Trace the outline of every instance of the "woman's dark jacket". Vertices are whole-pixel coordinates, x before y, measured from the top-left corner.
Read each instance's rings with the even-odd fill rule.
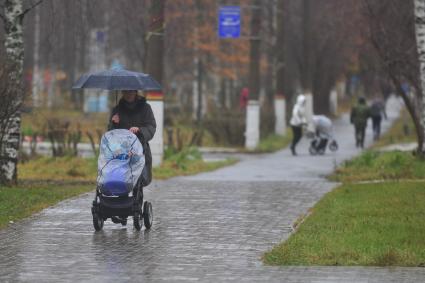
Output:
[[[129,129],[132,127],[138,127],[140,131],[137,136],[142,144],[144,150],[146,166],[145,167],[147,172],[141,173],[144,177],[143,184],[145,186],[151,182],[152,174],[152,154],[148,143],[154,136],[156,129],[156,122],[150,105],[146,101],[145,97],[137,97],[135,102],[129,103],[122,99],[121,98],[117,106],[112,109],[111,115],[109,121],[108,130],[117,129]],[[119,123],[117,124],[111,121],[113,115],[119,114]]]

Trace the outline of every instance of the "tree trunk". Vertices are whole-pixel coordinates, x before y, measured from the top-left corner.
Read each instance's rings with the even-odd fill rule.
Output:
[[[197,122],[201,122],[203,114],[205,110],[204,107],[205,98],[203,92],[203,78],[204,74],[203,69],[203,65],[201,60],[200,59],[197,63],[197,70],[198,68],[197,75],[198,73],[197,80],[197,88],[198,86],[197,94],[198,92],[197,101],[197,106],[198,104],[197,113]]]
[[[302,56],[303,58],[301,66],[301,82],[304,93],[311,93],[312,89],[311,72],[312,72],[311,59],[312,38],[311,25],[311,0],[303,0],[302,4],[303,14],[302,25],[303,35],[302,42]]]
[[[328,84],[327,82],[323,82],[321,86],[317,89],[314,90],[313,105],[314,113],[318,115],[328,115],[330,112],[330,107],[329,100],[330,92],[332,88],[332,85]]]
[[[417,49],[419,58],[420,74],[420,81],[421,87],[420,91],[422,95],[421,94],[420,109],[420,118],[422,129],[422,137],[424,136],[425,122],[425,0],[414,0],[415,12],[414,10],[415,18],[415,30]],[[418,146],[418,151],[422,154],[423,144],[423,137]]]
[[[150,75],[161,84],[163,83],[163,64],[164,28],[164,18],[165,0],[156,0],[152,1],[151,12],[151,21],[149,27],[148,37],[147,42],[147,49],[145,63],[146,68],[145,68]]]
[[[145,61],[146,65],[146,71],[164,87],[163,80],[163,71],[164,33],[165,31],[164,16],[166,0],[152,0],[150,10],[150,21],[148,29],[147,48],[147,56]],[[163,156],[163,138],[164,116],[164,110],[163,95],[162,91],[145,92],[148,99],[154,99],[150,103],[156,122],[157,127],[155,137],[150,141],[152,157],[152,166],[158,166],[161,164]],[[148,164],[148,168],[150,168],[150,164]]]
[[[249,76],[249,100],[258,100],[259,96],[260,76],[260,40],[261,18],[261,1],[257,0],[253,0],[253,7],[251,23],[250,57]]]
[[[415,130],[417,138],[418,145],[417,152],[419,155],[423,155],[423,151],[424,135],[425,137],[423,124],[421,122],[421,118],[418,112],[415,108],[408,96],[401,87],[401,83],[397,83],[396,86],[397,93],[402,97],[410,115],[415,127]]]
[[[39,107],[40,105],[40,99],[39,95],[40,93],[41,77],[39,65],[39,57],[40,35],[40,9],[36,8],[35,13],[34,32],[34,36],[33,59],[33,65],[34,63],[33,69],[32,84],[32,88],[33,106],[35,107]]]
[[[390,70],[389,70],[388,74],[394,85],[397,93],[401,96],[406,106],[412,120],[414,124],[418,144],[417,153],[422,156],[424,139],[425,137],[423,123],[422,125],[421,120],[420,113],[422,112],[419,108],[421,107],[415,107],[415,102],[409,96],[409,94],[404,91],[401,86],[402,84],[395,74]]]
[[[202,18],[201,9],[202,9],[200,1],[195,1],[195,6],[197,15],[194,30],[193,28],[194,34],[194,38],[195,42],[194,43],[193,76],[194,76],[192,85],[193,85],[192,93],[193,95],[193,116],[198,124],[200,123],[202,116],[203,108],[202,110],[203,104],[203,95],[202,90],[203,90],[202,86],[203,82],[202,65],[202,57],[198,47],[200,39],[199,28],[202,24]]]
[[[88,24],[88,1],[78,1],[79,5],[79,11],[81,14],[81,22],[79,26],[82,31],[78,38],[78,43],[77,41],[78,48],[76,47],[77,52],[76,55],[76,74],[80,74],[87,71],[86,68],[87,41],[87,31],[84,27]],[[81,111],[84,109],[84,91],[79,91],[76,96],[76,108]]]
[[[329,102],[330,92],[335,83],[336,73],[335,67],[328,63],[325,52],[318,52],[314,63],[315,67],[315,71],[312,75],[312,90],[314,94],[313,101],[313,112],[317,114],[328,115],[330,111],[330,106]],[[324,50],[328,50],[325,47]]]
[[[9,78],[11,85],[9,91],[13,92],[15,98],[13,104],[18,108],[22,104],[24,92],[22,86],[23,60],[24,56],[23,33],[23,28],[22,24],[23,18],[22,0],[6,0],[4,3],[4,17],[5,39],[5,47],[8,64],[11,64],[12,70],[9,74]],[[5,144],[4,148],[0,153],[0,183],[4,184],[9,183],[16,183],[17,179],[17,164],[19,148],[21,116],[18,109],[10,119],[4,140],[0,142]]]
[[[219,105],[222,109],[226,109],[226,80],[227,82],[226,78],[222,77],[220,77],[220,87],[218,99]]]
[[[275,66],[276,74],[276,94],[281,96],[285,96],[285,23],[284,14],[285,4],[285,0],[278,0],[277,5],[277,34],[275,50],[276,58],[276,68]]]

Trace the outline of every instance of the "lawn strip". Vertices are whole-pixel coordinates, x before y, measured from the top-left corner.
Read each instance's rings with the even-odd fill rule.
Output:
[[[97,161],[93,158],[67,157],[60,157],[56,158],[50,157],[41,157],[19,165],[19,178],[24,182],[27,180],[45,182],[49,182],[60,181],[65,183],[70,182],[95,182],[97,175]],[[194,175],[195,174],[215,170],[222,167],[235,164],[238,160],[233,158],[220,161],[206,162],[198,157],[192,159],[185,156],[180,157],[176,155],[168,159],[164,160],[161,166],[153,168],[153,173],[154,179],[165,179],[178,176]]]
[[[346,162],[332,174],[329,178],[334,181],[343,182],[357,182],[373,180],[395,180],[408,179],[412,180],[417,179],[423,179],[425,175],[425,163],[423,159],[415,156],[408,152],[395,151],[387,152],[381,152],[373,150],[367,150],[359,156],[351,160]]]
[[[265,254],[264,259],[265,263],[275,265],[331,265],[390,266],[425,266],[425,227],[423,219],[425,218],[425,183],[386,182],[377,184],[345,184],[329,193],[312,209],[312,213],[289,239]]]
[[[282,136],[274,134],[270,135],[265,138],[261,140],[254,152],[263,153],[267,153],[274,152],[278,150],[282,149],[288,146],[292,139],[292,132],[288,130],[284,136]]]
[[[29,216],[61,201],[65,199],[77,196],[85,192],[88,192],[94,190],[94,186],[68,185],[60,185],[39,184],[35,185],[27,185],[16,187],[0,187],[0,228],[4,227],[8,224]]]

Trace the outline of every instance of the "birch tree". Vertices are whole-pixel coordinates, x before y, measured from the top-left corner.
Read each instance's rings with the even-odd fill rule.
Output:
[[[380,0],[363,0],[364,7],[365,21],[368,25],[368,40],[375,50],[378,61],[378,67],[384,76],[390,80],[396,92],[403,100],[414,125],[418,144],[417,153],[423,154],[424,133],[425,134],[423,121],[425,108],[422,106],[424,99],[422,92],[421,81],[423,86],[424,66],[424,19],[424,1],[388,0],[384,2]],[[403,89],[403,84],[408,84],[413,91],[408,92]],[[422,13],[422,18],[418,17],[417,13]]]
[[[3,120],[0,136],[0,184],[16,183],[17,179],[17,167],[20,138],[20,128],[21,122],[20,107],[23,101],[24,95],[22,80],[24,52],[23,29],[23,20],[26,13],[43,1],[41,0],[24,10],[23,7],[23,0],[5,0],[3,3],[3,14],[0,14],[3,21],[3,25],[5,30],[5,37],[4,41],[6,57],[6,65],[10,67],[8,73],[7,94],[8,101],[2,101],[2,103],[8,103],[10,107]]]
[[[422,143],[423,143],[424,132],[425,126],[425,0],[414,0],[415,29],[416,41],[419,63],[420,89],[420,98],[421,96],[420,105],[420,119],[422,127]],[[417,147],[422,151],[423,148],[423,144],[421,144]]]

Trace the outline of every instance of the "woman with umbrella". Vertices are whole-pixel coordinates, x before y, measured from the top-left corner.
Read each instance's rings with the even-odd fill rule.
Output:
[[[152,207],[150,203],[146,201],[143,204],[143,187],[148,185],[151,181],[152,177],[152,156],[148,142],[153,138],[156,130],[156,123],[151,106],[147,103],[145,98],[137,96],[138,90],[157,92],[162,90],[160,84],[147,74],[114,68],[114,69],[84,75],[74,84],[73,89],[101,89],[113,91],[121,91],[122,97],[117,105],[113,109],[108,124],[108,130],[121,129],[125,129],[130,131],[137,136],[143,147],[143,152],[145,156],[145,164],[142,172],[136,184],[137,187],[133,187],[133,194],[132,203],[124,199],[117,198],[116,202],[111,206],[111,199],[107,200],[102,197],[104,187],[97,187],[96,192],[96,196],[92,206],[93,222],[94,226],[97,231],[101,230],[103,226],[103,221],[110,217],[114,223],[119,223],[126,225],[128,216],[133,214],[134,226],[137,230],[141,229],[140,219],[143,218],[146,228],[150,228],[152,224]],[[115,190],[116,181],[115,178],[112,182]],[[120,183],[123,183],[120,178]]]
[[[121,129],[127,129],[137,136],[143,146],[143,150],[145,157],[145,165],[138,182],[139,186],[146,186],[152,181],[152,154],[148,143],[154,136],[156,129],[156,123],[153,112],[150,105],[146,101],[145,97],[138,96],[137,90],[121,90],[122,96],[117,106],[112,109],[110,119],[109,118],[108,130]],[[114,223],[120,223],[125,224],[128,220],[122,217],[112,216],[111,219]],[[144,191],[139,189],[142,196]]]
[[[142,174],[142,185],[145,186],[151,182],[152,176],[152,156],[148,142],[153,138],[156,128],[156,122],[151,108],[144,97],[139,97],[136,90],[151,91],[161,91],[161,86],[150,75],[118,68],[112,69],[84,75],[74,84],[73,89],[101,89],[113,91],[121,91],[122,97],[117,106],[113,108],[109,121],[108,130],[117,129],[127,129],[134,133],[140,140],[144,149],[146,164]]]
[[[145,170],[143,170],[142,177],[142,185],[146,186],[151,182],[152,176],[152,154],[148,143],[154,136],[156,129],[156,122],[150,105],[146,101],[145,97],[138,96],[137,90],[122,90],[122,97],[119,101],[118,105],[113,108],[111,114],[108,127],[108,130],[119,129],[127,129],[137,136],[143,146],[146,163]]]

